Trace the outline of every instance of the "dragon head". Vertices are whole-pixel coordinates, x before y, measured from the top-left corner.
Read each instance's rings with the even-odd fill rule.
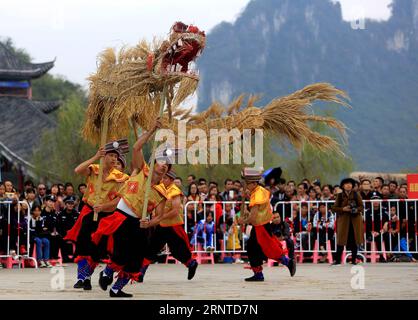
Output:
[[[167,112],[170,119],[177,113],[177,107],[188,97],[196,91],[199,80],[199,75],[193,68],[194,62],[204,49],[206,37],[204,32],[195,26],[185,24],[181,22],[175,22],[171,28],[167,40],[150,43],[144,40],[133,47],[124,47],[117,52],[114,48],[108,48],[99,55],[98,70],[89,77],[90,84],[89,97],[89,103],[86,122],[83,131],[85,138],[95,143],[99,141],[103,117],[107,117],[109,121],[109,136],[116,137],[125,137],[129,131],[128,121],[133,121],[143,128],[147,127],[158,114],[160,94],[166,89],[166,96]]]
[[[159,49],[159,60],[156,65],[157,70],[163,74],[169,76],[177,75],[190,77],[198,80],[198,75],[193,68],[193,65],[196,58],[200,56],[205,46],[205,33],[195,26],[191,25],[187,25],[181,22],[177,22],[173,24],[170,33],[169,40],[165,40]]]

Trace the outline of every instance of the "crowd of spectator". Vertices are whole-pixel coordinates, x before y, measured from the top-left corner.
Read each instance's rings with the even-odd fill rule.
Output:
[[[337,194],[343,192],[340,185],[321,184],[319,180],[311,181],[304,179],[298,183],[292,180],[288,181],[281,179],[266,181],[265,187],[271,191],[271,203],[274,213],[272,222],[275,226],[277,236],[286,241],[292,238],[296,250],[308,251],[305,256],[311,255],[317,239],[322,263],[326,260],[327,241],[330,240],[331,251],[335,250],[335,237],[337,229],[336,215],[332,210],[332,206]],[[353,190],[366,202],[364,211],[366,247],[359,250],[380,250],[379,262],[396,261],[416,261],[417,255],[409,253],[417,251],[417,228],[415,212],[416,201],[401,201],[408,199],[407,184],[399,184],[395,181],[385,182],[383,178],[377,177],[372,180],[366,178],[356,182]],[[206,249],[211,250],[215,247],[224,250],[240,250],[244,247],[252,226],[240,226],[238,221],[243,193],[243,186],[239,180],[226,179],[222,188],[215,182],[209,182],[203,178],[198,179],[193,175],[189,175],[185,184],[178,178],[177,185],[185,189],[184,204],[193,201],[186,206],[187,218],[187,231],[192,244],[196,245],[196,249]],[[389,254],[384,254],[385,251],[398,251],[403,253]],[[247,202],[250,195],[245,194]],[[235,203],[224,203],[231,200]]]
[[[70,228],[71,229],[77,219],[82,206],[81,199],[87,185],[83,184],[78,186],[77,194],[72,183],[54,184],[49,188],[44,184],[39,184],[35,187],[33,181],[25,181],[23,190],[17,190],[11,181],[5,181],[4,183],[0,182],[0,255],[8,254],[14,256],[27,254],[27,244],[29,235],[30,251],[30,256],[36,256],[39,267],[51,267],[50,259],[58,259],[60,249],[63,262],[69,262],[73,260],[73,245],[62,240]],[[7,246],[9,242],[9,251],[7,254]],[[28,219],[28,209],[31,213]]]
[[[49,187],[42,183],[35,186],[32,181],[25,182],[23,190],[17,191],[10,180],[0,184],[0,229],[0,254],[7,254],[8,205],[3,202],[7,200],[13,202],[10,206],[10,254],[27,254],[27,229],[29,223],[31,249],[30,256],[36,256],[40,267],[51,267],[50,259],[57,259],[59,249],[64,262],[72,261],[73,246],[63,240],[68,230],[74,225],[83,204],[81,199],[86,188],[86,184],[80,184],[76,191],[72,183],[54,184]],[[281,179],[266,181],[265,187],[270,190],[272,207],[274,212],[272,221],[274,233],[280,240],[286,241],[288,246],[294,244],[296,250],[306,250],[308,256],[313,249],[317,239],[322,262],[326,260],[327,240],[335,250],[335,235],[337,230],[336,215],[332,211],[332,205],[338,193],[342,192],[339,185],[321,184],[319,180],[311,181],[305,179],[298,183]],[[183,202],[186,209],[185,223],[190,242],[198,250],[211,251],[217,249],[233,252],[244,250],[252,226],[240,225],[239,220],[243,195],[248,202],[250,196],[244,192],[241,180],[226,179],[222,187],[215,182],[189,175],[184,182],[179,176],[174,183],[183,190],[184,195]],[[354,189],[366,203],[364,215],[365,223],[366,247],[374,242],[377,250],[402,251],[402,254],[380,255],[380,262],[405,260],[416,261],[417,230],[415,211],[416,201],[395,201],[399,199],[407,200],[407,185],[391,181],[387,183],[379,176],[372,180],[366,179],[356,182]],[[236,262],[242,262],[239,256],[234,255]],[[17,240],[19,231],[19,244]]]

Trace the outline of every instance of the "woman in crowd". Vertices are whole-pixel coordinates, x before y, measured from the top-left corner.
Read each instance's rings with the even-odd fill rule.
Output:
[[[198,187],[196,183],[192,182],[189,186],[187,195],[184,199],[184,206],[187,207],[187,216],[188,214],[186,225],[187,223],[187,229],[189,236],[193,233],[192,227],[193,228],[195,224],[195,222],[200,220],[199,218],[195,217],[195,213],[200,216],[203,210],[203,207],[201,203],[202,200],[199,194]],[[197,202],[197,204],[191,204],[187,206],[185,205],[190,201]]]
[[[185,202],[192,201],[201,201],[200,197],[198,193],[198,189],[197,184],[193,182],[189,185],[187,197],[186,196]]]
[[[211,195],[217,196],[219,193],[218,187],[217,186],[213,186],[209,189],[209,193],[208,197],[213,196]]]
[[[313,186],[311,186],[310,188],[309,186],[308,197],[308,201],[317,201],[318,199],[318,195]]]
[[[356,181],[350,178],[342,179],[340,186],[342,192],[338,193],[332,211],[337,214],[337,251],[335,254],[334,261],[332,265],[336,266],[341,265],[341,258],[344,250],[344,246],[346,246],[352,251],[352,264],[356,264],[357,253],[358,251],[358,246],[364,243],[364,232],[363,217],[364,207],[360,193],[354,191],[355,182]]]

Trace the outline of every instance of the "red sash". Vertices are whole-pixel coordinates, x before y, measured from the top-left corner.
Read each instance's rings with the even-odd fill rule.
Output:
[[[184,240],[187,245],[190,251],[191,252],[193,248],[192,247],[190,243],[189,239],[184,229],[184,225],[176,225],[171,227],[180,238]]]
[[[85,204],[83,207],[77,220],[73,227],[69,230],[64,238],[64,240],[69,241],[76,242],[81,228],[84,217],[92,212],[93,212],[93,210],[89,205]]]
[[[275,237],[269,234],[263,224],[258,226],[253,226],[255,229],[257,241],[261,248],[265,256],[269,258],[274,260],[279,261],[283,255],[287,254],[287,250],[283,248],[281,242]]]
[[[108,236],[107,251],[112,254],[113,252],[113,244],[114,246],[113,237],[113,233],[116,232],[121,225],[127,218],[127,217],[120,212],[116,211],[108,217],[103,218],[100,222],[96,231],[91,236],[92,242],[98,245],[103,235],[104,236]]]

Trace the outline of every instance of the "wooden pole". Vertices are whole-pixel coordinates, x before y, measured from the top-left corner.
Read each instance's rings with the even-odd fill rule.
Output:
[[[95,187],[96,188],[95,193],[95,204],[97,203],[102,186],[103,182],[104,157],[100,157],[100,162],[98,180]],[[108,125],[107,107],[105,107],[104,118],[101,129],[101,139],[100,146],[101,148],[105,146],[107,137]],[[98,213],[94,211],[93,221],[97,221],[98,219]]]
[[[154,168],[155,156],[155,152],[157,141],[154,139],[151,152],[150,164],[150,168],[148,177],[146,182],[144,200],[142,216],[142,219],[145,219],[147,215],[147,211],[149,194],[151,186],[151,182]],[[164,109],[165,103],[165,99],[167,91],[167,87],[165,83],[163,90],[161,94],[160,108],[159,113],[159,117],[162,117]]]
[[[247,220],[248,216],[246,213],[246,203],[245,205],[246,199],[246,182],[244,178],[243,183],[243,190],[241,206],[241,213],[240,215],[243,220]]]
[[[137,141],[139,139],[138,124],[133,120],[135,119],[131,118],[130,121],[131,126],[133,130],[134,134],[135,141]]]

